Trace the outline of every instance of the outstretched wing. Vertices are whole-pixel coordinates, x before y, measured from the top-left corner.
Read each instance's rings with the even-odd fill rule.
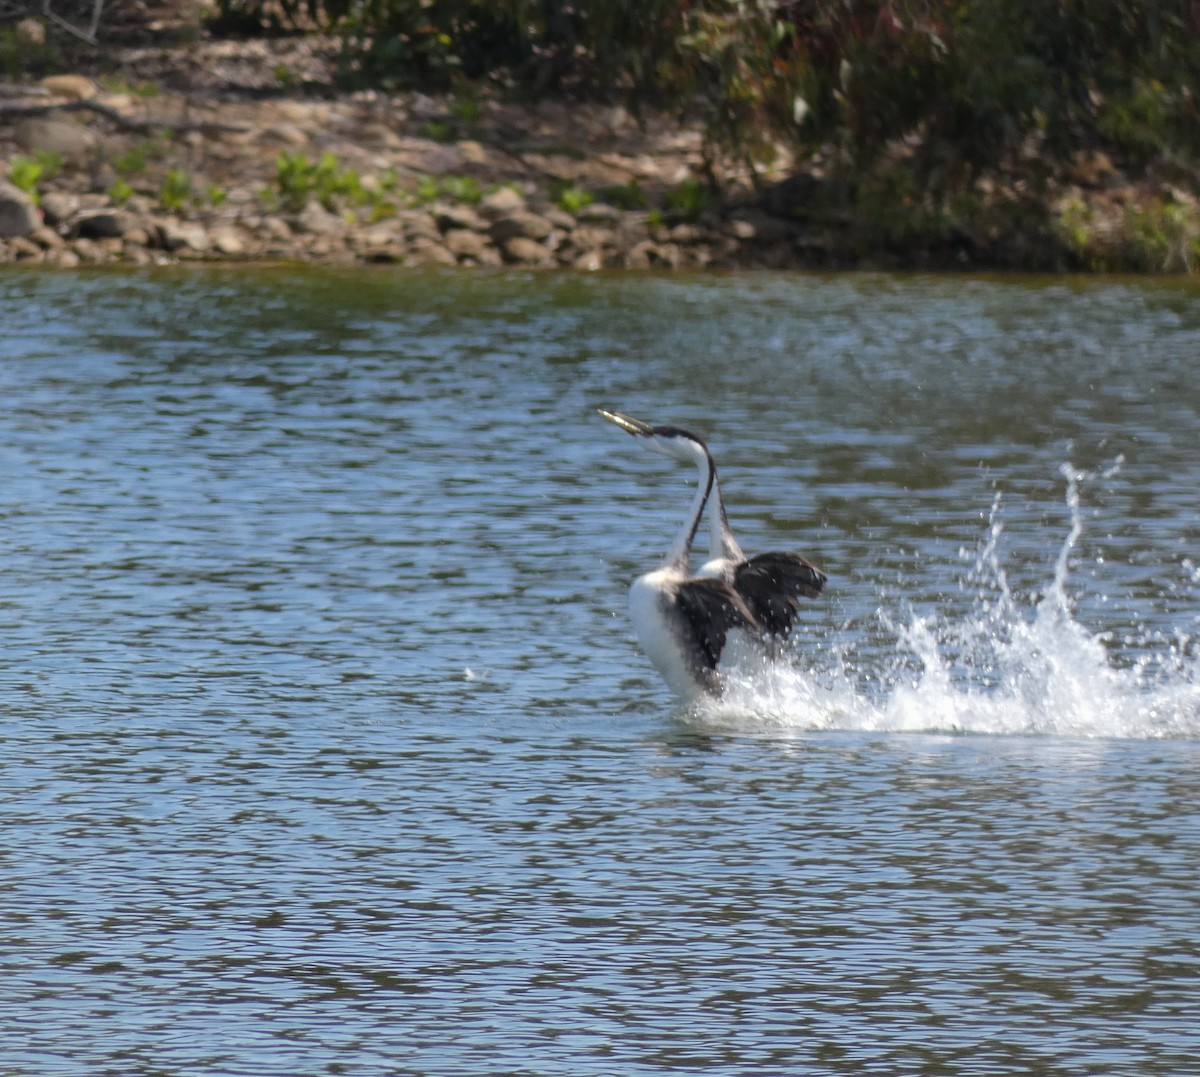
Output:
[[[736,567],[733,586],[757,622],[768,634],[786,638],[798,611],[800,597],[816,598],[821,592],[826,580],[826,574],[798,554],[783,552],[769,552],[752,557]]]
[[[726,581],[704,577],[695,577],[684,581],[679,587],[676,601],[692,637],[688,649],[691,659],[705,678],[716,668],[729,631],[734,628],[744,628],[759,634],[762,630],[744,599]]]

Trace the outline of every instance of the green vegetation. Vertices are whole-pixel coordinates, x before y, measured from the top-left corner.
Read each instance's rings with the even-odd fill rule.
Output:
[[[183,209],[192,197],[192,181],[190,175],[179,169],[170,169],[167,174],[161,186],[159,193],[159,201],[164,208],[173,212],[178,212]]]
[[[551,195],[555,203],[562,209],[573,214],[577,213],[581,210],[594,202],[594,196],[586,190],[580,188],[570,181],[558,180],[551,183]]]
[[[0,25],[0,69],[8,81],[19,81],[32,71],[39,70],[54,60],[56,53],[52,43],[48,42],[44,34],[31,37],[23,32],[22,25]]]
[[[127,183],[124,180],[118,179],[108,188],[107,195],[115,205],[124,206],[135,193],[134,189]]]
[[[449,94],[443,111],[423,117],[420,134],[442,143],[473,137],[483,126],[488,96],[620,103],[636,114],[658,108],[702,124],[704,139],[697,176],[665,191],[627,184],[602,188],[555,182],[550,196],[561,208],[577,214],[595,200],[670,224],[703,220],[719,203],[719,178],[732,168],[758,186],[771,211],[835,234],[863,256],[914,252],[1006,252],[1026,264],[1192,270],[1200,262],[1200,16],[1191,0],[801,0],[503,0],[213,0],[212,30],[243,35],[332,30],[342,40],[341,77],[347,84]],[[284,152],[268,194],[271,204],[295,213],[314,200],[332,212],[387,217],[406,202],[478,202],[485,191],[468,175],[422,180],[414,191],[399,191],[395,178],[361,176],[328,153],[316,160]],[[175,208],[224,198],[216,188],[201,192],[186,173],[163,170],[166,136],[136,142],[111,162],[125,200],[130,182]],[[13,77],[43,72],[64,47],[48,21],[25,20],[22,28],[0,25],[0,72]],[[51,162],[15,157],[8,178],[37,198]],[[151,96],[158,87],[102,75],[106,90]],[[546,144],[528,153],[585,155],[590,147]],[[762,176],[780,179],[785,161],[795,162],[793,179],[766,190]],[[274,75],[284,89],[298,85],[297,74],[281,63]],[[1107,175],[1091,174],[1079,162],[1108,161]]]
[[[757,0],[605,0],[571,5],[534,0],[487,4],[468,0],[219,0],[217,24],[264,32],[285,27],[336,27],[344,37],[346,76],[365,82],[457,91],[458,101],[449,123],[431,125],[431,134],[446,137],[479,117],[477,99],[462,89],[485,77],[520,94],[585,96],[699,112],[705,123],[709,159],[724,154],[751,165],[774,159],[781,144],[804,157],[821,152],[834,196],[844,208],[885,194],[898,164],[909,174],[914,198],[940,216],[954,197],[991,171],[1018,167],[1037,181],[1080,150],[1102,145],[1126,163],[1194,163],[1200,153],[1200,32],[1192,7],[1182,1],[1106,0],[1046,5],[1042,0],[814,0],[802,4]]]
[[[600,188],[597,192],[597,197],[602,201],[619,209],[630,211],[644,208],[649,204],[646,194],[636,180],[631,180],[627,183],[619,185],[608,185]]]
[[[379,175],[360,176],[355,170],[343,167],[335,154],[327,152],[314,162],[301,153],[289,153],[285,151],[277,158],[276,185],[262,192],[265,200],[288,212],[300,212],[311,201],[317,201],[329,212],[352,213],[364,208],[367,219],[375,221],[394,216],[402,203],[428,204],[440,199],[471,204],[479,202],[485,192],[473,177],[453,174],[423,178],[412,192],[401,191],[395,169],[389,169]]]
[[[122,75],[106,73],[100,75],[97,81],[102,88],[111,93],[128,94],[148,100],[157,97],[161,91],[157,83],[147,80],[131,83]]]
[[[370,200],[357,172],[342,168],[335,154],[326,151],[315,163],[300,153],[289,153],[285,151],[277,159],[277,173],[276,180],[280,205],[289,211],[298,212],[313,198],[331,212],[336,212],[344,205],[362,205]]]
[[[473,177],[450,174],[437,177],[425,177],[419,183],[415,193],[415,199],[418,204],[427,204],[441,199],[469,204],[474,204],[481,200],[485,192]]]
[[[134,175],[147,172],[152,162],[161,160],[167,156],[170,146],[170,136],[166,133],[161,133],[155,137],[139,140],[127,151],[112,158],[110,162],[112,168],[119,175]]]
[[[26,193],[36,205],[40,200],[40,184],[53,178],[62,169],[63,161],[59,154],[38,150],[32,158],[19,155],[10,160],[7,174],[9,182]]]
[[[690,179],[666,192],[663,201],[663,210],[668,219],[686,222],[695,222],[707,211],[714,209],[718,201],[713,191],[695,179]]]
[[[42,168],[37,162],[30,158],[22,156],[16,156],[10,163],[7,174],[9,182],[26,193],[35,204],[39,201],[38,186],[42,177]]]

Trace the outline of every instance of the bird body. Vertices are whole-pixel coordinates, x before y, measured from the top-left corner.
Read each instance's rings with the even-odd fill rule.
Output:
[[[717,694],[720,690],[720,679],[716,669],[729,627],[751,628],[751,615],[736,600],[736,596],[720,582],[690,577],[672,566],[666,566],[638,577],[631,586],[629,596],[630,615],[643,650],[670,688],[683,699],[690,699],[702,694]]]
[[[768,647],[787,636],[803,595],[814,598],[822,589],[826,575],[796,553],[768,553],[747,559],[732,532],[717,479],[715,463],[703,440],[679,428],[652,425],[600,408],[601,415],[641,441],[649,449],[698,465],[699,479],[689,514],[661,566],[635,580],[630,589],[630,614],[643,649],[668,684],[684,700],[720,694],[724,683],[718,668],[730,633],[739,630]],[[696,576],[690,573],[690,547],[710,496],[715,496],[710,514],[710,558]]]

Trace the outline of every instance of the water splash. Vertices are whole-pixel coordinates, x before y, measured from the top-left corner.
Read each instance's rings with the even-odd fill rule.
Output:
[[[698,721],[723,727],[805,730],[841,729],[1130,738],[1200,737],[1200,657],[1194,637],[1180,632],[1169,638],[1146,631],[1138,655],[1122,663],[1114,660],[1111,633],[1091,631],[1076,618],[1070,585],[1071,558],[1083,533],[1080,487],[1098,475],[1063,465],[1071,527],[1057,553],[1050,582],[1039,597],[1019,598],[1010,586],[999,551],[1003,527],[999,494],[993,503],[987,532],[962,585],[976,596],[969,611],[963,616],[912,613],[879,608],[876,620],[895,640],[894,659],[866,672],[834,646],[826,656],[827,665],[807,669],[743,654],[735,659],[724,698],[694,715]],[[1120,460],[1098,477],[1110,478],[1120,466]]]

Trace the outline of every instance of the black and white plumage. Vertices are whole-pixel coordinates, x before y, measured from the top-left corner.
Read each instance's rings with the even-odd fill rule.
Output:
[[[820,595],[826,574],[796,553],[766,553],[747,559],[733,534],[720,491],[715,463],[705,443],[693,434],[672,426],[656,426],[601,408],[598,412],[651,450],[698,466],[698,485],[687,518],[660,567],[636,579],[630,589],[630,612],[642,647],[671,688],[684,699],[720,694],[724,682],[718,669],[730,632],[739,631],[769,647],[787,637],[799,607],[799,598]],[[690,569],[691,546],[704,510],[715,493],[710,514],[710,559],[695,576]]]
[[[791,552],[768,552],[747,558],[732,532],[714,464],[711,495],[709,559],[700,570],[699,576],[722,579],[733,586],[746,603],[762,630],[775,639],[787,638],[799,609],[801,597],[814,598],[819,596],[826,580],[825,574],[801,555]]]

